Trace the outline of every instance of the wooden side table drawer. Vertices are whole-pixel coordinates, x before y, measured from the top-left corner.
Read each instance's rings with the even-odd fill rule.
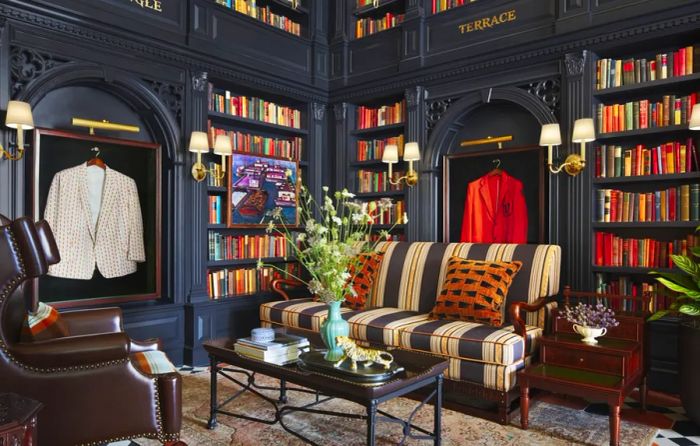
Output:
[[[549,364],[588,370],[613,375],[622,376],[624,371],[625,361],[624,356],[613,355],[576,349],[572,349],[565,346],[551,345],[542,345],[541,360],[544,364]]]

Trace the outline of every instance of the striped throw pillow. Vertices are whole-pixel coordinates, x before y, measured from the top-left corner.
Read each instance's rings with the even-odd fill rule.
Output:
[[[63,322],[59,313],[56,309],[44,303],[39,302],[36,312],[27,314],[23,323],[20,337],[22,342],[28,342],[46,340],[68,336],[68,330]]]
[[[509,288],[515,276],[523,264],[519,261],[503,262],[470,260],[458,257],[451,257],[448,262],[444,281],[434,307],[430,314],[430,318],[437,319],[460,320],[470,322],[476,322],[498,327],[502,325],[505,318],[504,305]]]
[[[369,301],[373,283],[376,279],[384,254],[385,253],[374,252],[359,254],[356,262],[352,262],[349,268],[350,275],[354,277],[353,287],[357,295],[347,295],[345,299],[345,306],[357,310],[364,310],[367,302]]]
[[[155,375],[173,373],[177,371],[164,352],[156,350],[151,351],[139,352],[132,354],[132,361],[136,367],[146,374]]]

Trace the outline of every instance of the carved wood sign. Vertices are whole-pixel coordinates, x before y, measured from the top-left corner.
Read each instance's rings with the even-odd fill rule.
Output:
[[[458,25],[459,32],[462,34],[486,30],[509,22],[513,22],[517,20],[517,16],[515,8],[496,14],[471,20],[465,23]]]
[[[129,0],[130,4],[136,7],[146,10],[152,11],[158,13],[163,13],[163,2],[160,0]]]

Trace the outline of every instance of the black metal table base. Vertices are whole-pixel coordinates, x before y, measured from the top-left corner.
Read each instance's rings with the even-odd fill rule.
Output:
[[[316,446],[322,446],[303,435],[295,431],[285,424],[284,417],[288,413],[300,412],[341,417],[345,418],[366,420],[367,426],[367,445],[374,446],[376,425],[377,421],[396,423],[402,426],[403,437],[399,445],[403,445],[409,439],[432,440],[434,445],[440,446],[441,440],[442,374],[435,378],[434,390],[423,400],[419,403],[406,420],[402,419],[378,409],[379,401],[372,401],[365,406],[367,415],[353,414],[317,409],[313,407],[334,399],[334,397],[323,395],[316,391],[297,387],[288,387],[284,379],[280,379],[280,387],[275,387],[258,385],[255,381],[255,373],[243,369],[228,367],[219,367],[218,362],[215,358],[211,358],[211,391],[210,416],[207,427],[213,430],[217,425],[217,413],[233,417],[271,425],[278,423],[284,430],[307,443]],[[252,393],[271,405],[274,411],[273,419],[264,419],[222,409],[246,392]],[[434,420],[433,433],[413,424],[413,419],[420,409],[432,399],[434,407]],[[242,387],[229,397],[218,405],[217,387],[217,374]],[[315,401],[302,406],[295,406],[287,404],[287,391],[301,392],[315,395]],[[258,390],[279,391],[279,399],[272,399]],[[245,383],[230,375],[232,373],[242,374],[247,378]],[[382,402],[402,395],[388,395]],[[414,434],[413,431],[419,432],[423,435]]]

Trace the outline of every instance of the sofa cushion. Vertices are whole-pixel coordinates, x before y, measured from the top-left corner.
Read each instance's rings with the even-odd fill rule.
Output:
[[[461,359],[491,364],[508,365],[524,360],[525,344],[520,336],[513,332],[513,326],[508,326],[500,328],[473,322],[442,320],[428,320],[405,326],[401,330],[399,347],[407,349],[425,351],[456,359]],[[536,339],[542,336],[542,329],[532,326],[528,326],[528,337],[530,345],[536,345]]]
[[[527,361],[521,361],[508,365],[489,364],[487,363],[449,358],[449,365],[445,375],[446,378],[457,381],[467,381],[478,384],[490,389],[507,392],[514,388],[517,382],[517,371],[525,367]]]
[[[348,271],[353,279],[353,288],[356,294],[346,296],[345,303],[347,307],[356,310],[364,310],[370,298],[372,290],[372,284],[375,282],[384,253],[378,252],[374,252],[370,253],[365,253],[357,255],[357,263],[353,262]]]
[[[395,308],[376,308],[355,313],[346,319],[350,325],[350,337],[356,340],[368,343],[395,347],[399,346],[399,340],[400,330],[404,327],[417,322],[428,320],[428,315],[406,310]]]
[[[476,322],[498,327],[502,325],[505,317],[504,304],[508,291],[514,277],[522,266],[522,262],[497,262],[470,260],[457,257],[451,257],[448,262],[444,281],[434,307],[430,314],[431,319],[461,320],[471,322]]]
[[[308,298],[271,302],[265,303],[260,306],[260,317],[261,321],[270,323],[276,325],[313,331],[318,332],[323,321],[327,318],[328,310],[327,304]],[[346,319],[351,315],[358,312],[347,308],[341,308],[342,317]]]

